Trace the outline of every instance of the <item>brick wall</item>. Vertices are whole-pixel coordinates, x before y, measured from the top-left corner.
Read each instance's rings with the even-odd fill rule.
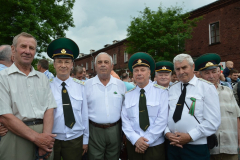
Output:
[[[194,14],[201,15],[201,9],[204,14],[202,14],[203,18],[198,24],[196,28],[194,28],[192,36],[194,37],[191,40],[187,40],[185,46],[187,54],[188,53],[194,57],[198,57],[203,54],[208,53],[216,53],[220,55],[222,60],[220,61],[226,61],[230,60],[234,62],[234,68],[240,69],[240,11],[240,1],[234,0],[227,0],[223,1],[218,1],[212,5],[208,6],[204,8],[201,8],[195,12],[193,11],[192,18],[194,18]],[[215,22],[219,22],[220,38],[220,44],[209,45],[209,25]]]

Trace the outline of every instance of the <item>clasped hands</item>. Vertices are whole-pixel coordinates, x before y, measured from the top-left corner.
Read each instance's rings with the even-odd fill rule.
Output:
[[[149,141],[149,140],[143,137],[140,137],[136,142],[135,144],[136,148],[135,147],[135,152],[140,153],[144,153],[147,149],[149,146],[149,144],[145,143]]]
[[[182,148],[183,148],[183,145],[189,143],[191,140],[191,138],[189,134],[187,133],[182,133],[178,132],[174,133],[167,132],[169,133],[165,133],[167,134],[165,135],[168,140],[170,141],[170,145],[176,146]]]

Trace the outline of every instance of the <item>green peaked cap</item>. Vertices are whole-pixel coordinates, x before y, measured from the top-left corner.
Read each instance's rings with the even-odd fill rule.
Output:
[[[142,52],[138,52],[134,54],[130,57],[128,64],[128,67],[131,72],[133,72],[133,68],[139,66],[145,66],[150,68],[152,74],[153,73],[155,72],[155,62],[151,55],[150,55],[147,53]]]
[[[156,63],[156,67],[155,72],[172,72],[174,70],[174,66],[172,62],[168,61],[160,61]]]
[[[205,54],[201,56],[195,60],[195,71],[200,71],[213,69],[218,67],[220,62],[221,62],[221,58],[218,54],[214,53],[208,53],[206,54]]]
[[[48,45],[47,52],[48,56],[53,59],[56,58],[69,58],[76,59],[78,56],[80,51],[78,45],[72,40],[68,38],[59,38],[54,40]]]

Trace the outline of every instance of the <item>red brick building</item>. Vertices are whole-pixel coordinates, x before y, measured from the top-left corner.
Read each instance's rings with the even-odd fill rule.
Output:
[[[215,2],[197,9],[191,12],[191,16],[190,19],[201,16],[203,16],[203,20],[198,23],[196,28],[194,28],[192,35],[193,36],[191,40],[187,40],[185,45],[186,53],[188,53],[194,57],[198,57],[203,54],[208,53],[216,53],[220,55],[223,62],[230,60],[234,62],[234,68],[240,69],[240,62],[239,64],[240,56],[240,0],[219,0]]]
[[[203,18],[197,25],[193,30],[192,36],[193,36],[191,40],[187,40],[185,46],[186,53],[189,53],[194,59],[206,53],[218,53],[221,57],[223,62],[230,60],[234,62],[234,68],[240,69],[240,5],[240,0],[219,0],[217,1],[197,9],[191,12],[190,20],[196,17],[203,16]],[[102,52],[106,52],[112,56],[114,60],[114,70],[120,75],[127,70],[127,62],[130,57],[125,51],[127,41],[125,39],[119,42],[113,41],[112,45],[107,45],[103,48],[90,54],[75,60],[75,64],[86,67],[88,73],[92,74],[94,71],[92,60],[98,53]]]
[[[75,60],[75,66],[82,66],[86,68],[87,73],[91,74],[89,75],[93,75],[95,74],[94,63],[95,58],[99,53],[104,52],[105,52],[112,56],[113,60],[114,67],[114,71],[119,74],[119,77],[124,71],[125,73],[127,69],[128,70],[127,64],[130,57],[125,51],[126,47],[125,45],[126,41],[126,39],[119,41],[114,40],[113,43],[114,44],[107,44],[101,49],[96,51],[92,50],[90,50],[90,54],[86,55]]]

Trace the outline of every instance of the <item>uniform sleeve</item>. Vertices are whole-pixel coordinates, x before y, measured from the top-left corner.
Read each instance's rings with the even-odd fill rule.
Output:
[[[221,122],[221,115],[220,110],[219,99],[217,91],[214,85],[210,85],[206,91],[203,100],[203,120],[197,127],[193,129],[188,132],[191,137],[193,140],[194,141],[200,138],[209,136],[215,133],[217,130]]]
[[[125,134],[127,138],[132,144],[133,145],[135,145],[136,142],[141,136],[136,133],[133,129],[130,123],[131,123],[129,117],[128,117],[125,105],[126,101],[125,102],[126,98],[123,103],[122,111],[121,113],[122,125],[122,129]]]
[[[82,106],[83,104],[82,109],[82,118],[83,126],[85,127],[83,135],[83,144],[88,144],[89,136],[89,124],[88,115],[88,111],[87,100],[86,95],[84,89],[85,91],[85,87],[82,92],[83,97],[83,101]]]
[[[239,98],[237,92],[237,88],[239,84],[238,82],[235,86],[234,84],[233,91],[233,93],[238,105],[239,105]]]
[[[160,102],[160,109],[157,115],[157,117],[153,124],[154,125],[150,125],[150,128],[148,132],[144,136],[144,138],[148,139],[150,141],[146,142],[150,145],[156,141],[160,136],[163,136],[163,134],[167,125],[168,113],[168,94],[167,90],[165,90],[161,93],[161,97],[159,98]]]
[[[5,84],[4,83],[3,77],[0,74],[0,115],[9,114],[13,114],[11,106],[11,99],[10,95],[9,90]]]
[[[49,79],[48,81],[47,77],[45,77],[47,81],[46,84],[47,82],[47,88],[46,86],[47,90],[46,89],[47,93],[45,93],[49,96],[47,96],[48,98],[47,102],[48,102],[47,110],[53,108],[57,108],[57,105],[54,97],[51,89]]]

